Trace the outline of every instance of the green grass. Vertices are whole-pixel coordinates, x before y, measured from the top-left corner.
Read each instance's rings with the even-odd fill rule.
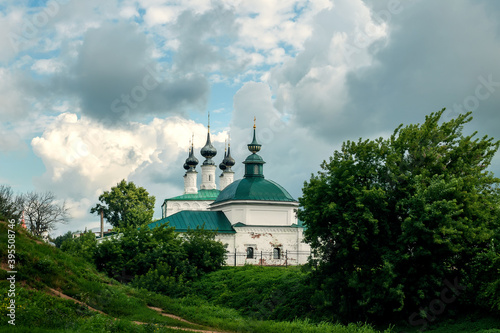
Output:
[[[288,322],[282,322],[267,320],[257,320],[240,314],[237,310],[212,304],[197,297],[185,297],[181,299],[170,299],[167,297],[143,292],[144,297],[148,298],[153,306],[158,306],[189,320],[194,321],[212,327],[228,331],[260,333],[286,333],[291,332],[330,333],[374,333],[379,331],[375,330],[369,325],[361,324],[351,324],[347,326],[338,324],[324,323],[313,323],[308,320],[295,320]],[[383,332],[389,333],[390,329]]]
[[[241,267],[226,267],[218,271],[203,276],[200,280],[193,283],[191,289],[191,294],[196,295],[212,303],[236,309],[244,315],[263,320],[267,319],[285,321],[308,318],[322,321],[316,310],[310,306],[310,299],[313,293],[313,289],[306,284],[307,273],[300,267],[274,267],[245,266]]]
[[[476,313],[467,316],[455,319],[447,318],[438,318],[425,329],[425,332],[436,333],[500,333],[500,318],[494,318],[480,313]],[[413,327],[403,325],[395,327],[395,332],[401,332],[414,333],[421,332],[421,326]]]
[[[75,330],[74,322],[83,327],[90,325],[95,319],[96,313],[70,300],[66,300],[48,295],[49,288],[55,289],[109,315],[113,323],[111,326],[122,325],[114,322],[114,318],[120,318],[123,323],[134,321],[173,326],[200,329],[207,328],[200,325],[193,325],[164,316],[146,306],[146,301],[140,298],[132,296],[132,288],[122,285],[98,272],[93,265],[80,258],[74,257],[50,245],[36,243],[35,239],[22,230],[18,230],[16,237],[16,303],[18,307],[16,321],[18,325],[31,327],[65,329],[67,324],[71,326],[71,330]],[[2,258],[7,258],[7,227],[5,223],[0,223],[0,252]],[[1,325],[6,325],[6,297],[2,297],[0,309]],[[6,290],[8,284],[6,280],[8,273],[4,270],[0,270],[0,290]],[[141,332],[145,328],[138,328]]]
[[[284,268],[280,267],[268,267],[244,266],[242,267],[227,267],[223,269],[206,275],[192,285],[192,303],[197,301],[203,305],[202,299],[209,304],[216,304],[230,307],[237,310],[240,314],[253,318],[260,318],[264,317],[276,319],[284,313],[292,318],[287,321],[292,321],[296,317],[303,320],[295,320],[296,323],[305,322],[312,324],[305,317],[316,319],[321,315],[311,315],[315,310],[307,310],[310,291],[307,286],[307,273],[299,267]],[[446,317],[446,313],[438,317],[436,321],[428,326],[426,331],[438,333],[473,332],[497,332],[500,327],[500,318],[496,319],[487,313],[478,313],[465,318],[455,319]],[[419,332],[421,326],[412,327],[405,323],[393,329],[393,332]],[[300,316],[300,310],[307,315]],[[387,327],[379,327],[381,331]]]
[[[77,321],[72,323],[65,328],[48,328],[38,327],[20,326],[16,325],[15,327],[0,327],[0,333],[5,332],[21,332],[25,333],[50,332],[64,333],[81,332],[96,333],[103,332],[122,332],[145,333],[174,333],[185,332],[155,324],[141,325],[137,325],[137,324],[122,320],[115,320],[105,316],[97,315],[88,319],[80,319]]]

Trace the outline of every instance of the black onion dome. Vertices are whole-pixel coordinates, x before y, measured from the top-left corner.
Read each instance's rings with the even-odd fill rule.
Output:
[[[183,167],[186,171],[190,169],[190,165],[188,163],[189,158],[191,155],[192,147],[189,147],[188,154],[188,158],[186,159],[184,164]]]
[[[216,156],[217,152],[216,148],[212,145],[210,138],[210,133],[208,133],[207,136],[207,141],[205,145],[201,150],[201,155],[207,159],[210,159]]]
[[[225,151],[223,160],[222,161],[219,165],[219,168],[222,170],[226,170],[227,167],[225,163],[226,158],[227,154],[227,151]]]
[[[235,160],[231,157],[230,152],[230,146],[228,146],[228,150],[223,161],[223,162],[226,166],[230,168],[231,167],[235,165]]]
[[[210,128],[209,126],[207,136],[207,140],[205,145],[201,150],[201,154],[204,158],[205,156],[205,162],[204,160],[203,165],[215,165],[214,161],[212,159],[215,155],[216,157],[217,152],[216,148],[212,145],[210,137]]]
[[[186,163],[189,167],[194,168],[198,165],[199,161],[198,160],[194,155],[193,152],[193,148],[191,147],[190,153],[188,159],[187,157]]]

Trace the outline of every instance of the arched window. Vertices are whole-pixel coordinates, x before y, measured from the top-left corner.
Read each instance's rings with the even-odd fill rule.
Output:
[[[273,259],[280,259],[281,255],[281,251],[280,248],[274,248],[273,251]]]
[[[211,175],[209,175],[208,178],[209,181],[211,181]]]
[[[254,251],[253,247],[247,247],[247,259],[253,259],[254,257]]]

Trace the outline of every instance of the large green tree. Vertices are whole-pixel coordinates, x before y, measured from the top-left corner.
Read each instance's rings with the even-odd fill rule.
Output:
[[[440,293],[450,283],[456,294],[466,300],[465,291],[477,282],[473,277],[479,277],[477,261],[488,256],[498,258],[499,224],[499,180],[486,170],[500,144],[487,136],[476,138],[476,133],[464,136],[462,127],[472,119],[469,113],[448,121],[441,121],[444,109],[426,117],[424,124],[399,126],[389,139],[348,141],[326,161],[321,164],[322,170],[305,182],[300,203],[299,217],[306,226],[305,237],[317,254],[316,267],[313,276],[319,290],[314,297],[316,305],[343,320],[373,320],[416,312],[429,312],[424,308],[434,299],[440,299]]]
[[[100,203],[96,204],[89,212],[99,214],[102,210],[105,219],[114,227],[137,226],[151,222],[154,211],[155,197],[150,195],[143,187],[138,187],[132,182],[127,182],[123,179],[117,186],[112,187],[110,191],[106,191],[99,196]]]

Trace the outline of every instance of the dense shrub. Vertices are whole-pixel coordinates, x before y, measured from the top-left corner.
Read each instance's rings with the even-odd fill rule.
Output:
[[[96,239],[94,233],[90,232],[86,232],[81,234],[80,233],[80,237],[72,238],[68,238],[63,241],[60,247],[63,251],[70,253],[78,257],[82,257],[88,261],[92,262],[96,252],[97,248],[97,244]]]
[[[216,231],[209,231],[202,228],[188,230],[183,236],[182,247],[188,259],[189,265],[196,268],[196,274],[199,275],[217,270],[225,264],[225,258],[226,250],[224,245],[220,242],[214,240],[216,235]]]
[[[191,230],[181,236],[166,224],[151,230],[145,226],[138,228],[132,226],[122,229],[122,236],[106,240],[97,247],[94,257],[98,269],[104,271],[110,276],[122,282],[132,282],[135,286],[172,295],[181,295],[185,288],[185,283],[194,279],[208,272],[214,271],[222,266],[225,260],[225,249],[222,243],[214,240],[215,233],[201,229]]]

